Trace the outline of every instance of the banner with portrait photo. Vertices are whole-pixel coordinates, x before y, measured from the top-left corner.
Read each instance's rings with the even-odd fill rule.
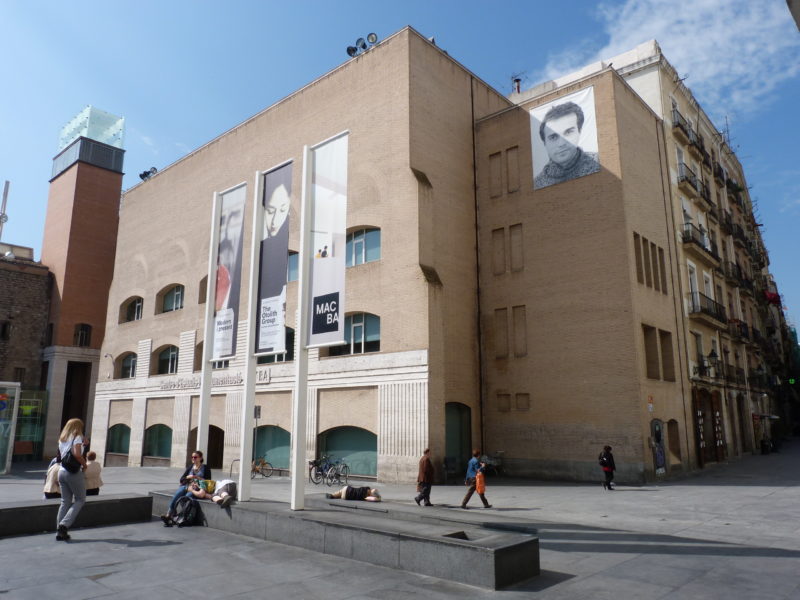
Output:
[[[348,135],[344,134],[310,150],[312,179],[310,200],[313,218],[310,229],[313,257],[311,261],[311,305],[309,309],[309,333],[308,346],[326,346],[344,343],[346,227],[348,158]]]
[[[264,174],[263,196],[261,200],[264,208],[262,225],[259,229],[262,233],[260,247],[258,309],[258,326],[256,330],[255,354],[280,354],[286,352],[285,321],[288,255],[292,181],[292,162]]]
[[[600,171],[598,152],[597,127],[593,86],[529,110],[530,111],[534,185],[536,190]]]
[[[236,352],[242,260],[244,216],[247,186],[242,185],[220,195],[221,208],[220,213],[214,320],[213,361],[234,356]]]

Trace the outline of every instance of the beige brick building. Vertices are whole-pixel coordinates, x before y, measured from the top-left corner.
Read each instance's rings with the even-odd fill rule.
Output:
[[[346,271],[348,321],[354,332],[372,328],[373,338],[340,351],[310,351],[307,449],[310,454],[330,453],[349,461],[354,472],[388,481],[414,481],[421,450],[430,445],[438,466],[447,461],[459,474],[472,446],[503,453],[510,473],[583,479],[597,478],[596,455],[605,442],[614,445],[622,479],[637,480],[652,476],[661,461],[665,473],[698,465],[697,407],[721,412],[725,448],[705,461],[753,448],[751,421],[727,417],[727,410],[748,415],[755,406],[748,378],[736,389],[695,372],[694,332],[717,339],[718,354],[738,351],[742,370],[755,364],[740,338],[725,337],[729,324],[692,309],[702,287],[691,287],[686,269],[691,255],[699,278],[706,268],[725,293],[732,285],[685,240],[681,187],[676,177],[678,140],[670,119],[627,79],[611,69],[597,68],[568,81],[505,98],[409,27],[215,139],[124,194],[94,406],[92,444],[108,464],[184,464],[196,434],[213,194],[243,182],[249,185],[243,247],[250,248],[253,173],[294,159],[293,190],[301,190],[302,148],[348,130],[348,249],[371,248]],[[530,108],[589,87],[595,95],[599,172],[534,191]],[[239,452],[247,306],[242,293],[236,357],[214,365],[208,461],[227,472]],[[255,449],[280,467],[287,466],[293,372],[292,353],[258,366],[255,403],[260,408]],[[299,250],[299,192],[293,194],[289,252]],[[295,313],[298,292],[290,261],[287,316]],[[724,154],[731,178],[745,184],[735,156]],[[755,260],[753,247],[732,247],[737,257]],[[699,201],[692,198],[693,224],[701,222]],[[669,77],[667,63],[657,63],[656,77]],[[753,296],[739,308],[756,308]],[[246,251],[242,272],[249,273]]]

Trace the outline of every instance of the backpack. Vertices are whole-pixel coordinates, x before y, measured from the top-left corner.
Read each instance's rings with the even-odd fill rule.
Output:
[[[175,508],[175,513],[172,519],[176,526],[181,527],[199,525],[203,525],[203,519],[199,504],[196,500],[184,496],[179,499]]]
[[[608,467],[610,462],[608,456],[602,453],[599,457],[599,465],[602,467]]]

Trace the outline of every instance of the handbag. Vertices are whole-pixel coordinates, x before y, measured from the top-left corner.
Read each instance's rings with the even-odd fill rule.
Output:
[[[71,451],[64,457],[60,457],[60,450],[59,452],[59,461],[64,468],[69,472],[73,474],[79,472],[81,468],[81,464]]]

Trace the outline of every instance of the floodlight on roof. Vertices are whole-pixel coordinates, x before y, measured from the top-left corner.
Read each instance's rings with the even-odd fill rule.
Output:
[[[347,49],[347,53],[350,57],[354,57],[358,52],[357,48],[353,46],[348,46]]]
[[[367,42],[372,45],[376,43],[378,39],[377,34],[373,33],[369,33],[367,37]]]

